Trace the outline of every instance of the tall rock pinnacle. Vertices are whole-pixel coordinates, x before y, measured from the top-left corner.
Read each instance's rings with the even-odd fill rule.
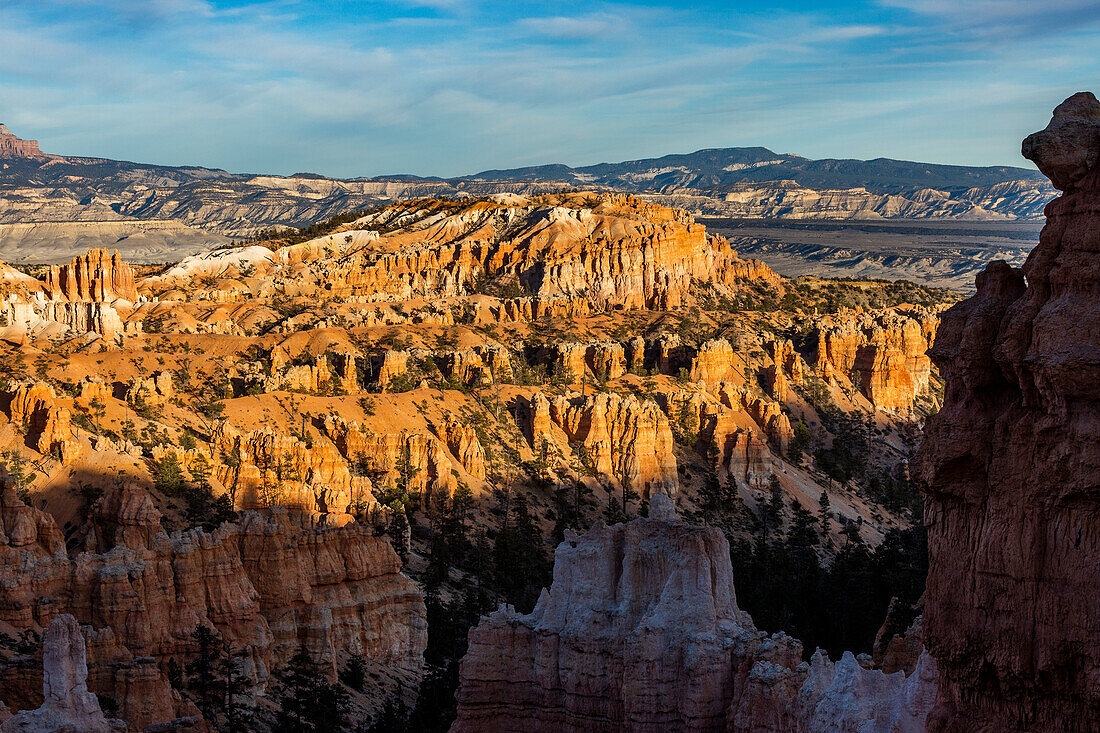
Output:
[[[946,312],[930,355],[947,381],[943,409],[929,423],[919,457],[919,477],[924,485],[930,561],[924,621],[925,639],[941,670],[941,710],[931,718],[944,730],[1093,730],[1100,717],[1100,579],[1100,307],[1100,103],[1092,93],[1078,93],[1059,105],[1048,128],[1025,139],[1022,150],[1065,194],[1046,206],[1047,221],[1038,244],[1020,270],[995,261],[977,279],[977,294]]]

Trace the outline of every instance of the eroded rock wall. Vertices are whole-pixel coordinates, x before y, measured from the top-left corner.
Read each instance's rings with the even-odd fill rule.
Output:
[[[105,249],[91,249],[86,255],[75,257],[70,264],[51,267],[46,278],[46,286],[54,299],[73,301],[88,301],[106,303],[118,299],[134,302],[138,299],[133,270],[122,258],[118,251],[111,253]]]
[[[255,684],[263,684],[272,670],[287,661],[302,645],[332,670],[350,654],[360,654],[413,684],[419,676],[427,631],[423,599],[416,585],[400,573],[401,562],[388,543],[363,525],[327,526],[313,522],[309,515],[278,509],[262,514],[245,511],[239,524],[225,524],[210,534],[199,529],[167,533],[159,530],[160,516],[137,487],[110,491],[93,510],[96,527],[85,543],[92,551],[66,557],[60,533],[50,516],[22,504],[11,491],[0,501],[0,524],[8,541],[0,546],[0,621],[16,630],[44,628],[60,613],[69,613],[97,631],[88,653],[92,690],[114,696],[125,719],[137,727],[193,712],[171,689],[164,672],[170,659],[182,665],[193,651],[190,634],[199,623],[209,626],[246,655],[245,672]]]
[[[917,396],[928,390],[931,364],[927,352],[933,341],[939,321],[935,314],[924,309],[899,307],[876,312],[849,311],[823,319],[817,329],[818,342],[815,369],[826,382],[851,384],[879,408],[896,411],[909,410]]]

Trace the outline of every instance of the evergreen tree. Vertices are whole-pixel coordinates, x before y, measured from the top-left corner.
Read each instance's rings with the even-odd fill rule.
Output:
[[[276,675],[273,698],[278,706],[277,725],[284,730],[300,731],[304,733],[327,733],[346,728],[349,703],[349,695],[340,684],[330,684],[313,663],[307,651],[302,647]]]
[[[770,534],[781,529],[782,525],[782,516],[784,505],[784,493],[780,481],[776,475],[772,473],[769,484],[769,497],[763,512],[762,541],[767,544]]]
[[[221,649],[221,643],[216,631],[203,624],[198,624],[190,636],[196,648],[196,658],[187,666],[188,680],[188,688],[194,693],[203,716],[209,720],[213,720],[220,701],[217,679],[218,671],[217,667]]]
[[[340,681],[349,687],[362,693],[365,682],[366,676],[366,664],[364,658],[358,654],[354,654],[350,656],[339,674]]]
[[[589,525],[585,518],[586,513],[592,504],[592,489],[581,480],[577,480],[572,486],[559,486],[555,491],[554,497],[555,507],[555,524],[551,536],[551,542],[555,546],[563,540],[565,529],[580,531],[587,529]]]
[[[389,518],[386,524],[385,533],[389,538],[394,549],[404,565],[408,562],[408,549],[405,542],[409,529],[409,524],[404,506],[402,503],[390,504]]]
[[[382,711],[369,728],[367,733],[405,733],[411,730],[409,718],[409,712],[398,694],[394,694],[387,698]]]
[[[699,512],[701,521],[705,525],[721,524],[718,520],[726,503],[723,488],[718,478],[717,473],[709,461],[699,495]]]
[[[209,462],[204,455],[200,453],[191,461],[188,470],[192,481],[200,488],[209,490],[208,481],[211,471],[211,467]]]
[[[154,488],[161,493],[171,496],[177,495],[180,491],[184,482],[182,469],[174,452],[167,452],[154,466]]]
[[[831,515],[830,499],[827,490],[823,489],[819,499],[819,519],[821,527],[821,531],[823,536],[827,537],[829,532]]]
[[[230,731],[236,731],[243,730],[252,713],[251,707],[244,702],[243,695],[247,685],[248,679],[243,670],[243,660],[241,655],[233,650],[232,643],[228,642],[223,645],[220,663],[220,682],[224,691],[224,698],[223,709],[226,720],[226,728]]]
[[[796,499],[791,499],[790,506],[792,513],[792,519],[787,531],[787,540],[788,546],[800,549],[812,550],[818,544],[819,536],[815,526],[817,522],[813,514],[801,505]]]
[[[617,524],[626,521],[620,504],[615,497],[612,489],[608,486],[608,493],[607,504],[604,514],[604,519],[607,525]]]
[[[542,588],[547,585],[550,577],[550,564],[543,546],[542,533],[529,510],[526,494],[521,492],[508,499],[503,526],[497,536],[494,551],[496,576],[507,601],[522,609],[528,610],[532,608]],[[505,492],[505,496],[510,496],[510,492]]]

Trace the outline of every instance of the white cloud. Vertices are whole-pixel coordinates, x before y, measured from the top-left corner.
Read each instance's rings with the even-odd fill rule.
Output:
[[[535,35],[556,39],[572,40],[614,37],[629,31],[632,24],[626,18],[606,13],[594,13],[581,16],[536,17],[520,19],[516,24],[520,29],[528,31]]]

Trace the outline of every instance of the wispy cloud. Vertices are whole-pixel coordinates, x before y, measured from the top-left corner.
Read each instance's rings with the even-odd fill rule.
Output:
[[[211,0],[20,0],[0,3],[0,120],[54,152],[217,166],[233,170],[287,172],[307,170],[346,176],[400,172],[451,175],[494,167],[558,161],[579,164],[730,145],[762,145],[815,156],[920,158],[950,162],[1014,162],[1017,141],[1030,123],[1013,105],[1035,105],[1041,119],[1064,92],[1100,77],[1099,37],[1088,2],[1049,0],[1053,13],[1077,23],[1040,21],[1030,2],[977,0],[978,19],[964,13],[976,5],[942,0],[871,0],[858,7],[819,5],[811,12],[777,11],[764,4],[741,7],[719,2],[683,6],[581,1],[573,5],[450,0],[311,3],[285,0],[248,3]],[[993,42],[1017,32],[1014,43]]]
[[[522,18],[516,25],[522,30],[529,30],[532,34],[560,40],[593,39],[610,39],[630,31],[633,23],[623,17],[601,12],[575,17],[563,16]]]

